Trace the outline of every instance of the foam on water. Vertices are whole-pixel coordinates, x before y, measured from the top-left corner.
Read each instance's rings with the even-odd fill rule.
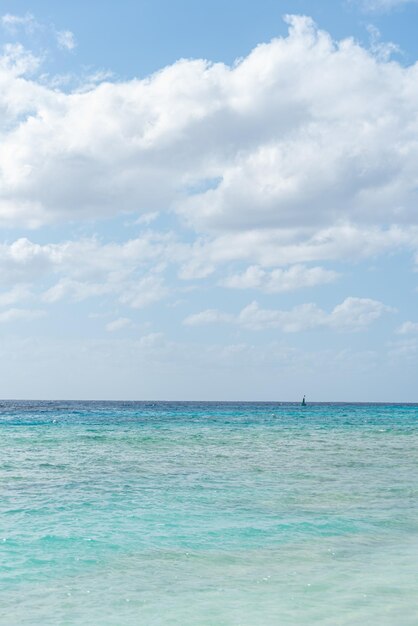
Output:
[[[199,626],[342,625],[416,626],[418,611],[418,572],[417,473],[418,405],[310,405],[305,408],[290,404],[3,402],[0,409],[0,623],[9,626],[134,626]]]

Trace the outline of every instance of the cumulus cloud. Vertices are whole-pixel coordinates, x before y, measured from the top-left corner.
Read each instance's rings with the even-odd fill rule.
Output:
[[[41,299],[47,303],[55,303],[62,300],[79,301],[95,297],[109,297],[131,308],[141,309],[166,298],[170,295],[172,288],[167,286],[166,271],[169,264],[177,263],[179,267],[184,263],[190,253],[190,245],[180,243],[172,233],[160,233],[148,231],[135,238],[119,243],[104,243],[95,238],[89,238],[52,244],[38,244],[26,238],[21,238],[9,244],[0,244],[0,285],[6,288],[15,285],[14,290],[8,293],[7,298],[23,296],[25,285],[31,282],[41,293]]]
[[[80,300],[100,295],[116,294],[123,303],[138,309],[166,297],[170,293],[164,281],[164,271],[170,265],[177,265],[180,278],[186,280],[206,277],[215,269],[237,258],[241,260],[240,247],[230,243],[227,248],[222,241],[219,249],[216,243],[183,243],[172,233],[149,231],[122,243],[102,243],[96,238],[41,245],[23,237],[9,244],[0,244],[0,284],[5,286],[17,283],[41,282],[47,279],[55,281],[45,291],[43,297],[46,302],[56,302],[65,298]],[[244,272],[231,275],[223,281],[224,286],[231,288],[256,288],[268,293],[282,292],[329,283],[336,279],[338,273],[319,267],[309,267],[297,265],[284,269],[267,270],[258,265],[248,267]],[[282,258],[267,258],[269,250],[268,246],[260,246],[266,257],[260,261],[281,263]],[[257,242],[253,250],[246,242],[244,260],[256,256]],[[221,255],[221,251],[228,248],[230,257]],[[276,249],[273,245],[272,252],[276,254]]]
[[[0,265],[3,251],[6,259],[11,258],[17,266],[22,263],[26,266],[29,260],[32,267],[34,261],[38,261],[41,266],[45,262],[54,268],[72,271],[74,276],[82,278],[91,278],[100,277],[111,272],[128,272],[138,266],[163,259],[169,250],[174,256],[176,252],[176,241],[170,233],[147,232],[139,236],[120,243],[115,242],[103,243],[96,238],[87,238],[77,241],[71,240],[57,244],[50,244],[42,245],[36,244],[25,238],[16,241],[8,247],[0,248]]]
[[[32,32],[39,27],[39,24],[31,13],[27,13],[24,15],[19,15],[7,13],[2,15],[0,19],[2,26],[8,30],[14,32],[19,28],[22,28],[28,32]]]
[[[21,284],[15,286],[11,289],[7,291],[0,291],[0,307],[10,306],[27,299],[32,295],[29,286]]]
[[[217,282],[231,289],[253,288],[271,294],[331,283],[339,274],[319,264],[332,261],[357,260],[396,250],[418,248],[417,169],[418,64],[407,67],[388,59],[394,48],[381,41],[376,31],[369,50],[350,39],[336,42],[306,17],[288,16],[289,34],[258,46],[232,66],[200,60],[181,60],[142,80],[118,82],[108,79],[68,92],[46,86],[33,76],[42,61],[19,44],[7,44],[0,57],[0,223],[4,226],[36,227],[56,222],[66,223],[131,213],[134,225],[143,228],[168,212],[188,228],[179,234],[146,231],[122,243],[104,243],[94,238],[39,245],[27,237],[0,246],[0,284],[6,289],[38,280],[44,303],[110,296],[122,305],[139,309],[169,297],[168,268],[173,266],[180,280],[203,280],[214,274]],[[240,314],[240,325],[257,326],[257,319],[284,329],[307,328],[309,315],[314,326],[359,327],[380,314],[367,300],[348,299],[329,314],[312,304],[289,312],[253,307]],[[236,317],[212,309],[186,323],[233,321]],[[70,31],[60,31],[63,46],[70,50],[76,43]],[[32,17],[4,16],[15,27]],[[221,269],[226,279],[214,273]]]
[[[120,302],[136,309],[141,309],[163,299],[169,295],[169,288],[165,285],[164,281],[159,275],[151,274],[137,281],[131,281],[128,289],[125,289],[123,293],[120,297]]]
[[[0,54],[0,83],[8,87],[8,83],[12,82],[15,89],[9,90],[0,96],[0,110],[4,110],[3,125],[12,122],[19,113],[22,100],[25,100],[31,92],[34,97],[39,94],[39,88],[35,83],[29,84],[27,89],[21,90],[18,84],[22,76],[35,72],[39,67],[41,63],[41,59],[29,51],[20,43],[5,43],[2,48],[2,54]],[[0,122],[0,133],[2,131]]]
[[[44,316],[45,312],[41,310],[35,310],[14,308],[10,308],[10,309],[0,312],[0,323],[6,323],[15,321],[20,320],[28,320],[38,318]]]
[[[57,42],[60,48],[70,51],[76,47],[76,42],[74,34],[68,30],[62,31],[56,31],[56,36]]]
[[[416,337],[409,337],[407,338],[393,342],[389,342],[388,347],[388,354],[389,358],[393,358],[398,359],[404,361],[410,361],[415,364],[417,359],[418,353],[418,341]]]
[[[208,309],[203,311],[189,316],[184,320],[184,324],[190,326],[197,326],[215,323],[234,322],[235,319],[233,315],[225,313],[215,309]]]
[[[418,333],[418,322],[406,321],[395,331],[399,334],[407,334]]]
[[[347,330],[354,331],[364,329],[386,312],[391,312],[395,310],[373,299],[349,297],[328,313],[313,303],[304,304],[287,311],[275,309],[262,309],[256,301],[248,305],[235,316],[215,310],[207,310],[187,317],[184,321],[185,325],[193,326],[211,323],[230,322],[251,330],[263,330],[271,328],[277,328],[287,333],[298,332],[320,327],[325,327],[337,330]]]
[[[38,33],[48,34],[53,36],[59,48],[70,51],[74,49],[77,44],[75,38],[74,33],[69,30],[58,30],[53,23],[42,23],[35,19],[33,14],[28,12],[23,15],[12,14],[10,13],[3,14],[0,18],[0,23],[6,31],[15,36],[21,28],[26,34],[31,35],[36,31]]]
[[[282,257],[282,263],[304,263],[325,253],[337,255],[362,246],[350,239],[352,233],[372,232],[375,241],[368,247],[384,249],[411,238],[411,228],[417,229],[416,197],[418,148],[416,143],[418,94],[416,89],[417,65],[407,67],[386,60],[350,39],[336,42],[307,17],[288,17],[289,35],[256,47],[249,55],[232,66],[199,60],[182,60],[145,79],[122,82],[104,82],[83,92],[66,93],[45,87],[26,77],[17,78],[5,53],[1,63],[0,107],[7,111],[7,120],[1,129],[0,168],[0,219],[3,225],[35,226],[56,221],[89,219],[130,211],[148,214],[169,209],[206,237],[214,237],[218,248],[232,237],[250,237],[260,257],[260,242],[263,238],[271,249],[281,239],[292,259],[276,248],[275,257]]]
[[[244,272],[227,277],[222,283],[226,287],[237,289],[259,289],[267,293],[275,293],[291,291],[306,287],[311,287],[332,282],[337,278],[338,274],[334,271],[329,270],[319,267],[315,267],[309,268],[302,265],[296,265],[286,269],[277,269],[270,271],[264,269],[259,266],[250,266]]]
[[[69,299],[75,301],[81,301],[93,297],[101,296],[114,293],[120,290],[121,286],[119,283],[115,287],[109,279],[100,283],[96,283],[89,281],[82,281],[74,280],[66,277],[61,279],[51,287],[44,292],[42,297],[45,302],[54,303],[64,299]]]
[[[412,226],[408,229],[397,226],[386,228],[356,226],[346,223],[341,223],[337,226],[318,230],[310,236],[301,239],[300,229],[296,228],[283,230],[262,228],[239,232],[226,232],[217,236],[196,241],[191,249],[182,274],[183,278],[202,277],[210,275],[218,265],[237,260],[245,262],[253,262],[264,267],[280,266],[292,264],[299,264],[323,261],[357,261],[389,252],[405,249],[415,251],[418,245],[418,227]]]
[[[181,283],[173,284],[172,275],[168,278],[168,270],[175,268],[181,280],[205,279],[217,269],[223,273],[230,262],[257,260],[258,264],[249,266],[241,272],[228,274],[220,283],[230,289],[258,289],[268,294],[286,292],[328,284],[339,278],[337,272],[317,266],[309,267],[297,262],[304,260],[313,261],[323,258],[331,260],[350,257],[354,260],[392,247],[413,246],[415,241],[414,229],[404,235],[396,230],[382,238],[370,232],[365,233],[346,231],[345,246],[324,235],[303,245],[285,244],[283,238],[259,231],[222,236],[208,241],[182,241],[172,232],[145,231],[136,237],[123,242],[103,242],[94,237],[51,244],[39,244],[27,238],[20,238],[11,243],[0,244],[0,285],[7,289],[14,286],[13,297],[24,297],[27,284],[32,283],[41,290],[43,302],[54,303],[65,299],[79,301],[94,297],[110,297],[131,308],[143,308],[168,297],[177,290],[182,290]],[[296,261],[295,265],[285,268],[273,267],[290,261]]]
[[[392,56],[394,54],[400,53],[401,51],[400,47],[396,44],[391,42],[382,41],[382,37],[380,32],[378,28],[373,25],[368,25],[367,29],[369,33],[370,37],[370,51],[379,59],[384,61],[388,61]]]
[[[109,332],[114,332],[131,326],[132,324],[131,320],[128,318],[124,317],[120,317],[106,324],[106,330]]]

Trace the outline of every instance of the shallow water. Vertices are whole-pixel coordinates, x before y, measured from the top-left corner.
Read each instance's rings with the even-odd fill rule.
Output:
[[[418,405],[317,404],[303,408],[296,404],[3,402],[0,407],[0,623],[9,626],[136,626],[197,626],[344,625],[415,626],[418,622]]]

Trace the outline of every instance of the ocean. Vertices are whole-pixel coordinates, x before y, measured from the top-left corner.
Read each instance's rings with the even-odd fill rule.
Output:
[[[306,407],[290,403],[71,402],[6,402],[0,404],[0,623],[5,626],[241,626],[417,626],[418,617],[418,405],[360,404],[310,404]]]

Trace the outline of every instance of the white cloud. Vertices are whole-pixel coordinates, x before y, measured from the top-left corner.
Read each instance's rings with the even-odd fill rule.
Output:
[[[401,53],[400,47],[392,42],[388,42],[382,41],[381,33],[378,28],[371,24],[367,27],[370,37],[370,50],[374,56],[380,60],[385,61],[389,61],[393,54]]]
[[[169,292],[161,273],[167,261],[183,260],[187,253],[175,240],[172,235],[161,233],[144,233],[139,237],[120,244],[116,243],[103,244],[95,238],[51,244],[39,245],[25,238],[21,238],[10,244],[0,244],[0,284],[7,285],[19,282],[26,283],[31,281],[41,283],[55,278],[55,283],[44,291],[43,300],[51,303],[67,298],[74,300],[83,300],[90,297],[109,295],[116,297],[119,301],[134,308],[141,308],[166,297]]]
[[[276,229],[255,229],[245,232],[228,232],[206,241],[205,245],[193,247],[191,257],[195,263],[200,263],[206,266],[237,260],[254,261],[263,266],[269,266],[306,263],[322,261],[341,260],[357,261],[389,252],[404,249],[415,250],[418,245],[418,227],[403,228],[396,226],[386,228],[354,226],[342,223],[334,227],[319,229],[311,236],[306,236],[302,239],[298,228],[284,230]]]
[[[250,266],[242,273],[229,276],[221,283],[227,287],[237,289],[260,289],[267,293],[275,293],[291,291],[306,287],[311,287],[332,282],[339,276],[336,272],[319,267],[308,268],[302,265],[296,265],[286,269],[276,269],[268,272],[259,266]]]
[[[381,317],[382,314],[386,312],[391,313],[396,312],[395,308],[387,306],[380,302],[369,298],[362,298],[348,297],[340,304],[336,306],[330,314],[326,324],[337,329],[351,329],[358,330],[367,327],[374,321]]]
[[[1,15],[0,21],[3,27],[10,31],[15,32],[18,28],[22,28],[28,32],[32,32],[40,26],[32,14],[28,13],[24,15],[19,15],[8,13]]]
[[[8,13],[1,16],[0,21],[1,25],[8,31],[13,34],[17,33],[19,29],[23,29],[27,34],[32,34],[36,31],[42,31],[50,34],[54,37],[59,48],[70,51],[74,49],[77,45],[74,34],[69,30],[59,30],[51,23],[39,23],[32,14],[27,12],[25,15],[19,15]]]
[[[273,264],[302,263],[325,258],[386,250],[392,246],[407,245],[417,227],[416,199],[418,147],[414,138],[418,130],[415,112],[418,105],[416,89],[417,65],[408,66],[386,61],[352,40],[335,42],[306,17],[289,17],[289,36],[259,46],[233,67],[201,61],[182,60],[143,80],[101,83],[85,92],[66,93],[46,88],[27,78],[16,78],[6,54],[2,62],[0,106],[7,111],[7,121],[1,130],[0,167],[0,219],[4,225],[35,226],[59,220],[89,219],[128,211],[148,213],[173,209],[206,238],[201,251],[211,249],[214,256],[241,255],[239,238],[248,238],[253,249],[253,263],[264,264],[259,257],[273,257]],[[191,274],[214,271],[210,264],[198,264],[199,251],[190,261]],[[363,233],[372,233],[370,244]]]
[[[366,11],[389,11],[395,8],[401,7],[409,4],[413,4],[417,2],[417,0],[353,0],[359,2]]]
[[[0,62],[0,202],[0,221],[5,226],[37,226],[57,221],[88,220],[132,211],[136,222],[143,226],[168,210],[193,227],[181,242],[180,235],[146,232],[123,243],[103,243],[94,238],[41,245],[24,238],[0,246],[0,285],[40,281],[44,302],[105,296],[132,308],[142,308],[168,297],[173,289],[167,285],[166,269],[173,264],[180,280],[205,279],[222,267],[227,278],[218,280],[231,289],[255,288],[267,293],[278,293],[330,283],[339,275],[316,264],[327,261],[361,259],[399,249],[418,249],[417,193],[418,175],[414,164],[418,159],[416,108],[418,66],[405,67],[389,60],[375,32],[375,48],[368,51],[352,40],[335,42],[307,17],[288,17],[289,35],[261,45],[231,67],[199,60],[182,60],[145,79],[102,83],[69,93],[46,87],[27,74],[35,70],[40,61],[17,43],[4,49]],[[236,274],[237,261],[248,268]],[[334,314],[342,319],[347,312],[343,308]]]
[[[56,36],[57,42],[60,48],[65,49],[69,51],[73,50],[77,45],[74,34],[68,30],[62,31],[56,31]]]
[[[354,331],[364,329],[386,312],[391,312],[395,310],[378,301],[370,299],[349,297],[328,313],[312,303],[297,306],[287,311],[275,309],[262,309],[255,301],[247,306],[236,316],[214,310],[207,310],[187,317],[183,323],[187,325],[201,325],[211,323],[230,322],[251,330],[263,330],[271,328],[276,328],[288,333],[302,331],[320,327],[325,327],[337,330],[347,330]]]
[[[214,323],[234,322],[234,316],[214,309],[208,309],[206,310],[189,316],[184,320],[184,324],[190,326],[196,326],[209,324]]]
[[[119,289],[120,285],[116,287],[110,282],[106,281],[101,283],[95,283],[87,281],[79,281],[66,278],[61,278],[58,282],[44,292],[43,297],[44,302],[54,303],[67,298],[76,301],[81,301],[88,298],[100,296],[113,293]]]
[[[20,309],[16,308],[13,308],[0,312],[0,323],[6,323],[21,320],[28,320],[38,318],[44,316],[45,312],[41,310]]]
[[[140,278],[131,277],[115,273],[111,273],[99,282],[93,282],[89,280],[80,281],[67,278],[62,278],[55,284],[43,293],[43,298],[45,302],[53,303],[68,298],[75,301],[79,301],[94,297],[110,295],[114,297],[121,303],[135,309],[142,309],[167,297],[170,292],[162,277],[152,273]]]
[[[31,296],[31,291],[28,285],[24,285],[20,284],[15,286],[11,289],[7,291],[0,292],[0,307],[10,306],[27,299]]]
[[[119,298],[120,302],[136,309],[141,309],[161,300],[167,297],[169,293],[169,289],[166,286],[163,279],[160,276],[152,274],[137,281],[131,281],[131,282]]]
[[[146,213],[142,215],[137,219],[137,223],[139,224],[143,224],[148,225],[154,221],[159,217],[159,212],[157,211],[153,211],[155,212]]]
[[[418,333],[418,322],[406,321],[398,328],[396,332],[399,334],[403,334]]]
[[[145,266],[151,262],[152,264],[165,259],[166,255],[171,255],[175,258],[177,250],[177,243],[172,234],[168,233],[147,232],[136,238],[130,239],[122,243],[102,243],[94,238],[86,239],[79,241],[69,241],[62,244],[42,247],[55,265],[72,271],[81,278],[89,278],[100,277],[112,273],[128,273],[139,266]]]
[[[119,317],[119,318],[112,321],[106,324],[106,330],[109,332],[114,332],[131,326],[133,324],[132,323],[130,319],[125,317]]]
[[[263,309],[254,301],[240,312],[236,321],[243,327],[253,330],[262,330],[270,328],[279,328],[285,332],[296,332],[320,326],[325,324],[327,319],[327,314],[315,304],[306,304],[298,306],[291,310],[287,311],[268,309]]]
[[[351,39],[337,42],[304,17],[289,17],[289,35],[258,46],[248,56],[230,66],[199,60],[182,60],[142,80],[117,81],[108,72],[58,86],[59,78],[40,75],[42,59],[19,44],[7,44],[0,54],[0,224],[5,227],[35,227],[62,222],[72,233],[91,232],[93,219],[121,216],[96,229],[115,239],[112,243],[92,237],[46,244],[49,231],[0,244],[0,322],[40,317],[42,310],[18,308],[38,298],[44,303],[100,298],[96,308],[106,314],[96,323],[109,333],[104,341],[44,342],[33,337],[22,342],[19,370],[30,359],[37,374],[42,358],[49,373],[75,371],[81,386],[91,395],[90,375],[103,391],[102,367],[108,370],[108,383],[120,377],[121,398],[129,387],[138,396],[138,372],[152,371],[156,390],[161,395],[161,371],[179,394],[177,383],[186,378],[188,390],[196,368],[215,373],[231,398],[230,377],[221,373],[228,366],[241,394],[243,371],[251,382],[263,368],[276,385],[278,367],[284,376],[292,374],[299,388],[301,371],[323,378],[323,364],[332,375],[339,366],[341,379],[381,366],[381,351],[330,350],[332,339],[322,333],[321,350],[313,350],[308,337],[300,350],[273,342],[264,347],[259,336],[255,346],[241,342],[242,330],[276,329],[285,333],[310,330],[354,331],[364,329],[392,309],[377,300],[349,297],[333,308],[311,303],[299,306],[252,303],[232,314],[213,299],[208,310],[186,317],[189,339],[200,334],[190,328],[211,324],[229,324],[235,339],[228,345],[177,344],[154,332],[134,340],[116,332],[133,324],[125,307],[139,309],[167,299],[176,291],[195,290],[195,311],[200,311],[199,292],[220,284],[232,289],[257,289],[268,295],[328,284],[340,277],[328,267],[334,261],[357,261],[399,250],[418,251],[417,168],[418,64],[405,66],[389,58],[398,49],[371,30],[371,46],[364,48]],[[65,50],[74,48],[75,36],[50,24],[35,33],[56,46],[59,35]],[[15,15],[4,28],[29,31],[31,21]],[[173,328],[186,302],[182,301],[161,323]],[[176,229],[179,223],[187,227],[174,233],[150,232],[147,226]],[[412,353],[417,341],[404,341],[393,349]],[[400,333],[415,332],[415,322],[407,322]],[[202,281],[202,285],[179,283],[176,279]],[[130,240],[121,241],[127,223]],[[248,398],[261,385],[248,386]],[[104,392],[115,395],[111,383]],[[63,351],[71,357],[63,362]]]
[[[135,348],[139,348],[141,350],[152,350],[156,348],[160,351],[162,347],[164,350],[169,350],[174,346],[166,339],[162,333],[150,333],[143,336],[139,339],[135,345]]]
[[[394,358],[399,359],[403,361],[410,361],[415,363],[418,355],[418,341],[416,337],[410,337],[401,340],[389,343],[388,348],[388,355],[390,359]]]
[[[5,93],[0,95],[0,110],[4,109],[6,114],[3,118],[3,124],[13,121],[27,108],[26,99],[32,95],[35,99],[41,91],[35,83],[25,85],[19,84],[22,76],[35,72],[39,67],[41,62],[40,58],[34,55],[19,43],[5,43],[2,48],[2,53],[0,56],[0,83],[6,86]],[[0,121],[0,132],[2,130]]]
[[[9,244],[0,244],[0,285],[7,286],[32,283],[42,290],[42,301],[52,303],[65,299],[79,301],[94,297],[109,297],[131,308],[143,308],[166,298],[182,287],[178,283],[174,285],[171,276],[169,287],[167,274],[168,268],[177,267],[180,278],[184,280],[205,278],[218,267],[224,272],[229,262],[258,260],[258,264],[238,274],[231,274],[220,283],[227,287],[236,289],[255,288],[267,293],[278,293],[330,283],[339,276],[336,272],[318,266],[308,267],[298,263],[290,267],[270,269],[271,266],[304,259],[311,261],[321,258],[335,259],[350,257],[355,261],[362,254],[366,255],[404,244],[412,247],[414,240],[414,230],[410,229],[408,237],[394,231],[381,238],[370,232],[356,233],[348,229],[344,242],[333,241],[326,233],[304,245],[287,245],[273,233],[253,232],[222,236],[209,241],[183,243],[172,233],[147,231],[134,238],[121,243],[104,243],[95,238],[41,245],[23,237]]]

